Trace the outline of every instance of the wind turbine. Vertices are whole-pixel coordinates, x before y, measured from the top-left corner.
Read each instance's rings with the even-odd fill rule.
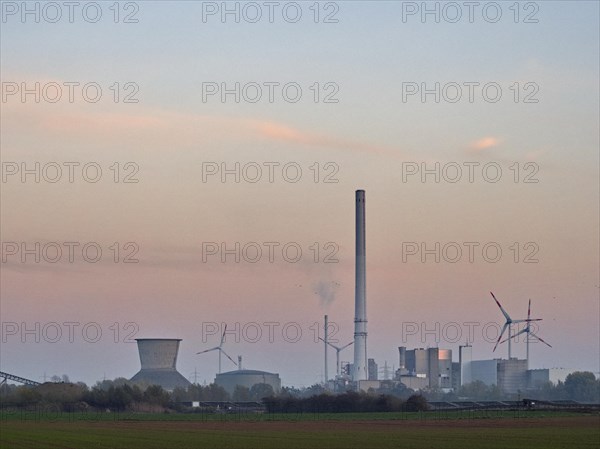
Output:
[[[219,352],[218,366],[219,366],[218,372],[220,375],[221,371],[221,354],[223,354],[237,366],[238,366],[236,363],[222,348],[224,342],[227,326],[226,324],[220,341],[220,342],[219,346],[208,349],[203,351],[197,352],[197,354],[201,354],[216,350],[220,351]]]
[[[542,319],[530,319],[531,305],[531,300],[529,300],[528,309],[527,320],[524,320],[528,323],[525,328],[513,336],[511,338],[516,338],[517,336],[527,332],[526,341],[526,352],[527,366],[529,370],[529,348],[530,336],[534,337],[538,340],[550,347],[553,347],[545,341],[540,337],[535,334],[531,329],[530,324],[531,321],[539,321]],[[505,339],[501,343],[506,341],[509,339]]]
[[[493,349],[493,353],[495,351],[503,336],[507,328],[508,330],[508,338],[504,341],[508,341],[508,359],[510,360],[512,355],[511,350],[511,338],[512,340],[511,332],[511,328],[512,324],[520,323],[522,322],[539,321],[542,319],[530,319],[530,318],[523,320],[513,320],[501,305],[492,292],[490,292],[493,298],[500,309],[506,320],[496,343]]]
[[[318,337],[319,339],[336,350],[336,370],[338,377],[340,374],[340,358],[339,356],[341,351],[354,343],[354,340],[349,343],[341,347],[339,347],[329,342],[329,341],[325,342],[325,340],[320,337]]]

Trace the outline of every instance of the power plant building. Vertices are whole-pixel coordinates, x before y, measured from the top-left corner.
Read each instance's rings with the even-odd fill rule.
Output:
[[[406,347],[399,347],[399,363],[400,367],[398,371],[399,379],[406,386],[413,389],[434,388],[439,388],[448,390],[453,388],[452,351],[447,349],[433,348],[422,348],[407,350]]]
[[[512,358],[508,360],[499,360],[498,363],[498,384],[497,384],[504,393],[516,393],[527,388],[527,360]]]
[[[187,388],[191,383],[176,370],[176,364],[179,347],[181,339],[136,339],[140,359],[141,367],[140,371],[130,379],[132,382],[144,385],[158,385],[166,390],[171,391],[177,387]]]
[[[528,370],[528,388],[538,388],[548,383],[556,385],[559,381],[564,382],[567,376],[575,371],[575,370],[563,368],[546,368],[542,369],[536,369]]]
[[[368,380],[373,381],[379,380],[378,379],[378,366],[374,359],[369,357],[368,362]]]
[[[446,390],[453,388],[453,382],[452,351],[447,349],[438,349],[438,368],[439,388]],[[431,363],[435,364],[435,360]]]
[[[475,382],[481,382],[487,386],[497,385],[503,393],[513,394],[533,388],[538,388],[544,384],[550,382],[556,384],[559,380],[563,381],[572,370],[560,368],[528,370],[528,363],[526,359],[511,358],[511,359],[472,360],[472,347],[468,344],[459,348],[459,362],[452,363],[452,351],[438,348],[421,348],[409,350],[404,347],[399,347],[399,368],[396,372],[396,379],[412,390],[439,388],[443,390],[458,390],[461,386]]]
[[[460,387],[461,377],[460,363],[458,362],[453,362],[452,365],[452,389],[457,392]]]
[[[458,383],[461,386],[472,382],[472,346],[468,345],[464,346],[459,346],[459,371],[460,379]]]
[[[486,360],[476,360],[471,362],[471,382],[480,381],[488,386],[496,385],[505,393],[516,393],[520,390],[525,390],[528,385],[527,360],[513,358],[509,360],[498,359]]]
[[[491,360],[475,360],[470,362],[471,368],[471,375],[470,382],[464,382],[467,383],[479,381],[488,386],[494,385],[498,385],[498,359],[493,359]]]

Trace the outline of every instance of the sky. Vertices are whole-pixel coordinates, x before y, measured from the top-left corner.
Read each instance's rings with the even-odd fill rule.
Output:
[[[284,385],[307,386],[324,379],[322,315],[329,315],[330,335],[340,346],[352,340],[354,312],[354,191],[366,190],[368,355],[381,365],[398,366],[398,346],[449,348],[458,361],[458,346],[470,340],[475,359],[507,358],[506,342],[492,352],[503,317],[490,294],[492,290],[513,319],[525,319],[530,298],[539,336],[553,346],[532,342],[530,366],[600,371],[599,206],[599,6],[597,2],[482,2],[472,12],[461,2],[336,2],[135,2],[82,2],[72,10],[62,2],[24,2],[3,2],[0,27],[1,98],[1,238],[0,307],[2,326],[0,370],[38,381],[55,374],[91,384],[103,378],[131,377],[140,369],[135,338],[182,338],[177,369],[192,380],[211,382],[218,368],[216,353],[195,354],[216,345],[227,324],[226,352],[234,358],[242,354],[244,367],[280,373]],[[523,337],[512,345],[513,357],[525,357]],[[329,351],[329,376],[334,375],[335,352]],[[340,359],[352,361],[352,349],[346,349]],[[224,357],[223,371],[236,368]]]

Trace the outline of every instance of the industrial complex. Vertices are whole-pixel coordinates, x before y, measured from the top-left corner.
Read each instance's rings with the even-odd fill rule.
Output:
[[[571,371],[564,369],[529,369],[529,342],[531,338],[551,346],[531,330],[530,323],[541,319],[531,317],[531,300],[529,304],[527,319],[513,320],[493,294],[493,299],[506,319],[494,349],[501,343],[508,342],[508,359],[472,360],[472,345],[459,346],[458,361],[453,361],[452,350],[436,347],[407,349],[404,345],[399,347],[398,367],[389,377],[387,369],[383,379],[379,379],[378,366],[374,359],[368,357],[367,346],[366,251],[366,196],[364,190],[356,190],[355,195],[355,312],[353,341],[341,347],[333,345],[328,339],[328,322],[325,314],[324,357],[325,387],[332,391],[345,391],[349,389],[364,391],[400,386],[415,390],[432,390],[449,392],[467,384],[478,381],[488,386],[497,385],[503,393],[513,394],[550,382],[564,380]],[[136,383],[157,384],[168,390],[178,387],[186,387],[191,383],[176,371],[176,363],[180,339],[137,339],[141,369],[131,380]],[[257,384],[267,384],[276,394],[282,389],[279,374],[258,370],[242,369],[241,356],[236,363],[222,348],[225,335],[224,331],[219,346],[202,351],[197,354],[217,350],[219,354],[219,369],[214,382],[232,395],[237,385],[250,389]],[[513,358],[511,352],[511,339],[523,333],[527,334],[527,359]],[[328,375],[328,353],[331,347],[336,350],[336,375],[332,380]],[[221,373],[221,357],[222,353],[237,366],[237,370]],[[353,362],[340,363],[340,353],[353,344]],[[525,323],[525,328],[512,336],[512,324]],[[507,330],[507,339],[501,340]]]

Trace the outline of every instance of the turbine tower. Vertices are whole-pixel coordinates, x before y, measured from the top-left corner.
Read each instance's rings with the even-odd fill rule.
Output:
[[[324,315],[324,377],[326,384],[329,379],[328,374],[328,346],[327,348],[328,342],[328,315]]]
[[[220,342],[219,346],[215,347],[202,351],[195,353],[197,354],[201,354],[217,350],[219,351],[218,368],[218,372],[220,375],[221,371],[221,354],[224,354],[234,365],[238,366],[234,360],[222,349],[224,342],[227,325],[226,324],[220,341]]]
[[[354,359],[352,373],[352,381],[368,380],[367,348],[367,325],[366,302],[366,264],[365,223],[365,190],[357,190],[355,194],[356,210],[356,226],[355,271],[355,310],[354,353]]]
[[[531,300],[529,300],[528,309],[527,320],[524,320],[528,323],[525,328],[513,336],[511,337],[514,338],[524,333],[527,333],[526,340],[526,351],[527,369],[529,369],[529,350],[530,336],[534,337],[538,340],[550,347],[553,347],[545,341],[540,337],[535,334],[531,329],[530,322],[533,321],[540,321],[541,319],[530,319],[531,311]],[[508,338],[500,342],[502,343],[507,342]]]
[[[504,325],[494,347],[493,352],[495,351],[503,336],[505,331],[508,329],[508,338],[504,341],[508,341],[508,359],[510,360],[512,355],[511,350],[511,338],[512,340],[511,332],[511,328],[512,324],[520,323],[522,322],[539,321],[542,319],[530,319],[528,316],[528,319],[517,320],[513,320],[501,305],[492,292],[490,292],[493,298],[500,309],[506,320]]]
[[[336,373],[338,377],[341,373],[340,372],[341,367],[340,366],[340,352],[354,343],[354,341],[352,341],[345,345],[341,347],[339,347],[331,343],[331,342],[327,341],[326,344],[330,346],[336,350]],[[318,337],[321,341],[325,342],[325,340],[320,337]]]

